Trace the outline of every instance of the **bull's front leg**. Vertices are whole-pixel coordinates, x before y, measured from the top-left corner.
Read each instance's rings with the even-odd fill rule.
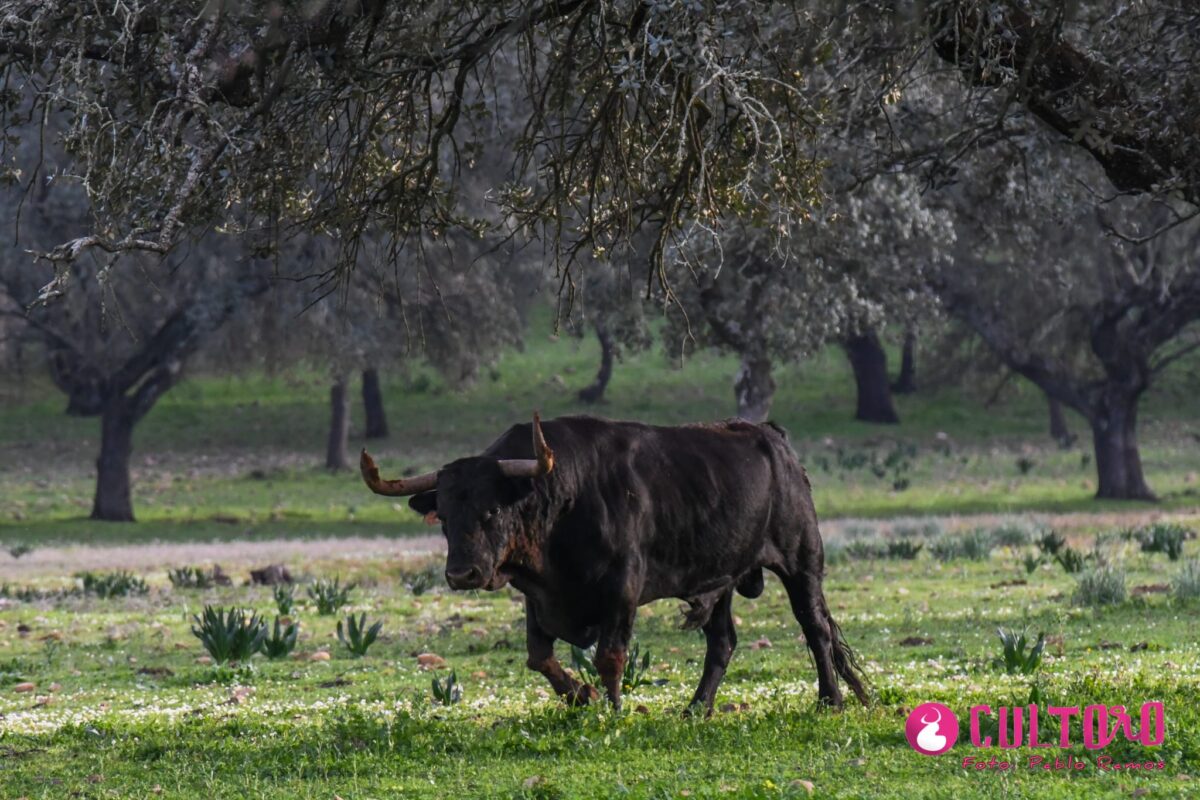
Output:
[[[622,703],[622,685],[633,624],[636,613],[636,602],[630,601],[621,604],[615,615],[601,630],[594,659],[594,664],[605,688],[607,697],[616,710],[620,711]]]
[[[570,706],[582,706],[599,697],[597,690],[591,686],[580,682],[565,670],[554,654],[554,645],[555,639],[543,631],[538,624],[532,604],[526,602],[527,639],[527,666],[546,677],[556,694]]]

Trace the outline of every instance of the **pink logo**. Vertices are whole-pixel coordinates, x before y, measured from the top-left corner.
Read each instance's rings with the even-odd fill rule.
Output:
[[[913,749],[924,755],[930,756],[942,754],[950,749],[956,743],[959,733],[959,724],[956,716],[947,706],[934,702],[927,702],[916,707],[908,716],[905,727],[906,738]]]

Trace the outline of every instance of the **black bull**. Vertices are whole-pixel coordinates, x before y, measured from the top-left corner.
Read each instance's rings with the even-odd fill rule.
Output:
[[[709,712],[737,642],[732,613],[733,591],[755,598],[762,592],[764,567],[779,575],[815,660],[820,700],[840,707],[839,675],[865,704],[866,695],[855,659],[830,613],[822,589],[825,559],[809,483],[781,428],[736,420],[670,428],[573,415],[540,424],[535,414],[534,424],[514,425],[480,455],[456,460],[435,473],[394,481],[382,480],[371,458],[363,451],[362,476],[375,492],[390,495],[413,495],[408,504],[422,514],[436,513],[448,541],[446,578],[453,589],[497,589],[509,582],[526,596],[528,667],[543,674],[562,698],[577,705],[599,696],[563,669],[552,651],[556,638],[584,648],[597,644],[594,662],[610,701],[620,707],[622,674],[637,608],[660,598],[680,598],[689,605],[685,625],[702,628],[708,642],[703,673],[690,707],[700,705]]]

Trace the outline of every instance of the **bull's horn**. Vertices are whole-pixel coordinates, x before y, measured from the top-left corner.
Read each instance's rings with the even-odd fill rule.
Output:
[[[375,493],[387,496],[407,496],[434,489],[437,482],[437,472],[431,472],[407,478],[392,480],[381,479],[378,468],[373,460],[364,447],[360,459],[360,470],[365,483]]]
[[[546,442],[540,424],[540,415],[535,411],[533,417],[532,433],[533,447],[535,455],[535,459],[507,459],[499,461],[500,470],[508,477],[536,477],[548,474],[554,469],[554,455],[553,451]]]

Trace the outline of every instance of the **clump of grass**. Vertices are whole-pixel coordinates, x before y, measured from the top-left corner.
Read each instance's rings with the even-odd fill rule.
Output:
[[[267,637],[266,623],[255,613],[248,615],[244,609],[231,608],[227,610],[219,607],[205,606],[201,616],[193,616],[194,624],[190,631],[197,637],[208,654],[218,664],[224,664],[231,661],[244,662],[261,650]]]
[[[263,639],[262,646],[262,653],[269,659],[274,660],[286,657],[293,651],[296,645],[298,636],[298,623],[290,622],[286,625],[281,625],[281,618],[277,616],[274,621],[271,635]]]
[[[877,539],[872,538],[868,539],[855,539],[848,544],[845,549],[846,556],[851,560],[858,561],[878,560],[884,557],[887,551],[886,546]]]
[[[295,600],[294,587],[290,584],[281,584],[276,584],[273,590],[273,597],[279,615],[287,617],[292,615],[295,607]]]
[[[1152,553],[1165,553],[1172,562],[1180,559],[1182,555],[1185,541],[1193,535],[1191,529],[1175,523],[1163,523],[1159,522],[1142,527],[1136,533],[1143,552]]]
[[[1023,558],[1022,563],[1027,574],[1031,574],[1037,570],[1044,562],[1044,557],[1040,554],[1035,552],[1033,553],[1026,553]]]
[[[327,616],[336,614],[341,608],[349,603],[350,595],[356,586],[356,583],[350,583],[343,587],[340,583],[340,578],[336,577],[331,581],[326,579],[320,579],[307,589],[308,596],[315,602],[319,615]]]
[[[1053,530],[1046,531],[1038,540],[1037,544],[1040,550],[1045,554],[1052,557],[1057,555],[1066,544],[1065,538]]]
[[[1071,574],[1078,574],[1084,569],[1085,563],[1085,557],[1076,550],[1072,548],[1065,548],[1058,552],[1054,557],[1056,561],[1060,564],[1066,573]]]
[[[33,552],[35,548],[31,544],[21,542],[7,548],[8,552],[13,559],[18,559]]]
[[[887,542],[886,549],[886,555],[889,559],[910,560],[916,559],[923,548],[923,542],[915,542],[909,539],[898,539]]]
[[[420,596],[441,583],[442,577],[441,570],[435,565],[431,564],[422,569],[404,573],[401,577],[401,581],[407,586],[414,596]]]
[[[383,626],[382,620],[367,628],[366,623],[366,616],[364,612],[357,620],[353,614],[346,617],[344,629],[342,620],[337,623],[337,634],[338,638],[354,657],[362,657],[366,655],[369,648],[376,640]]]
[[[1032,537],[1027,527],[1014,523],[1009,523],[994,528],[991,532],[991,539],[995,546],[1001,547],[1020,548],[1028,545]]]
[[[1200,599],[1200,560],[1192,559],[1184,563],[1172,581],[1172,595],[1175,599],[1183,601]]]
[[[1077,586],[1072,598],[1076,605],[1087,607],[1097,607],[1120,604],[1125,601],[1127,595],[1125,574],[1123,570],[1109,566],[1090,568],[1077,578]]]
[[[980,529],[975,529],[961,535],[948,534],[943,536],[931,543],[929,552],[937,559],[944,562],[961,559],[976,561],[986,560],[990,555],[992,547],[992,541],[988,532]]]
[[[123,597],[133,595],[145,595],[149,590],[144,580],[126,571],[121,571],[103,574],[89,571],[85,571],[74,574],[80,582],[79,587],[85,595],[91,595],[101,598]]]
[[[646,685],[663,685],[666,681],[654,681],[647,677],[651,661],[651,654],[648,649],[644,654],[640,650],[640,644],[635,640],[628,650],[622,677],[622,687],[625,692]],[[571,662],[574,669],[585,682],[596,684],[600,683],[600,674],[594,663],[595,651],[594,646],[587,650],[571,645]]]
[[[447,706],[460,702],[462,698],[462,689],[457,680],[456,671],[452,670],[450,674],[443,679],[433,677],[431,685],[433,699],[437,703]]]
[[[846,546],[843,542],[837,541],[824,542],[824,560],[827,565],[837,565],[846,563],[850,560],[846,551]]]
[[[1025,630],[1019,633],[1001,628],[996,628],[1002,647],[1002,656],[999,660],[1008,675],[1028,675],[1037,671],[1041,664],[1045,643],[1045,633],[1039,633],[1037,640],[1030,647]]]
[[[186,566],[176,569],[168,570],[168,578],[173,587],[177,589],[207,589],[215,585],[213,575],[199,568]]]

